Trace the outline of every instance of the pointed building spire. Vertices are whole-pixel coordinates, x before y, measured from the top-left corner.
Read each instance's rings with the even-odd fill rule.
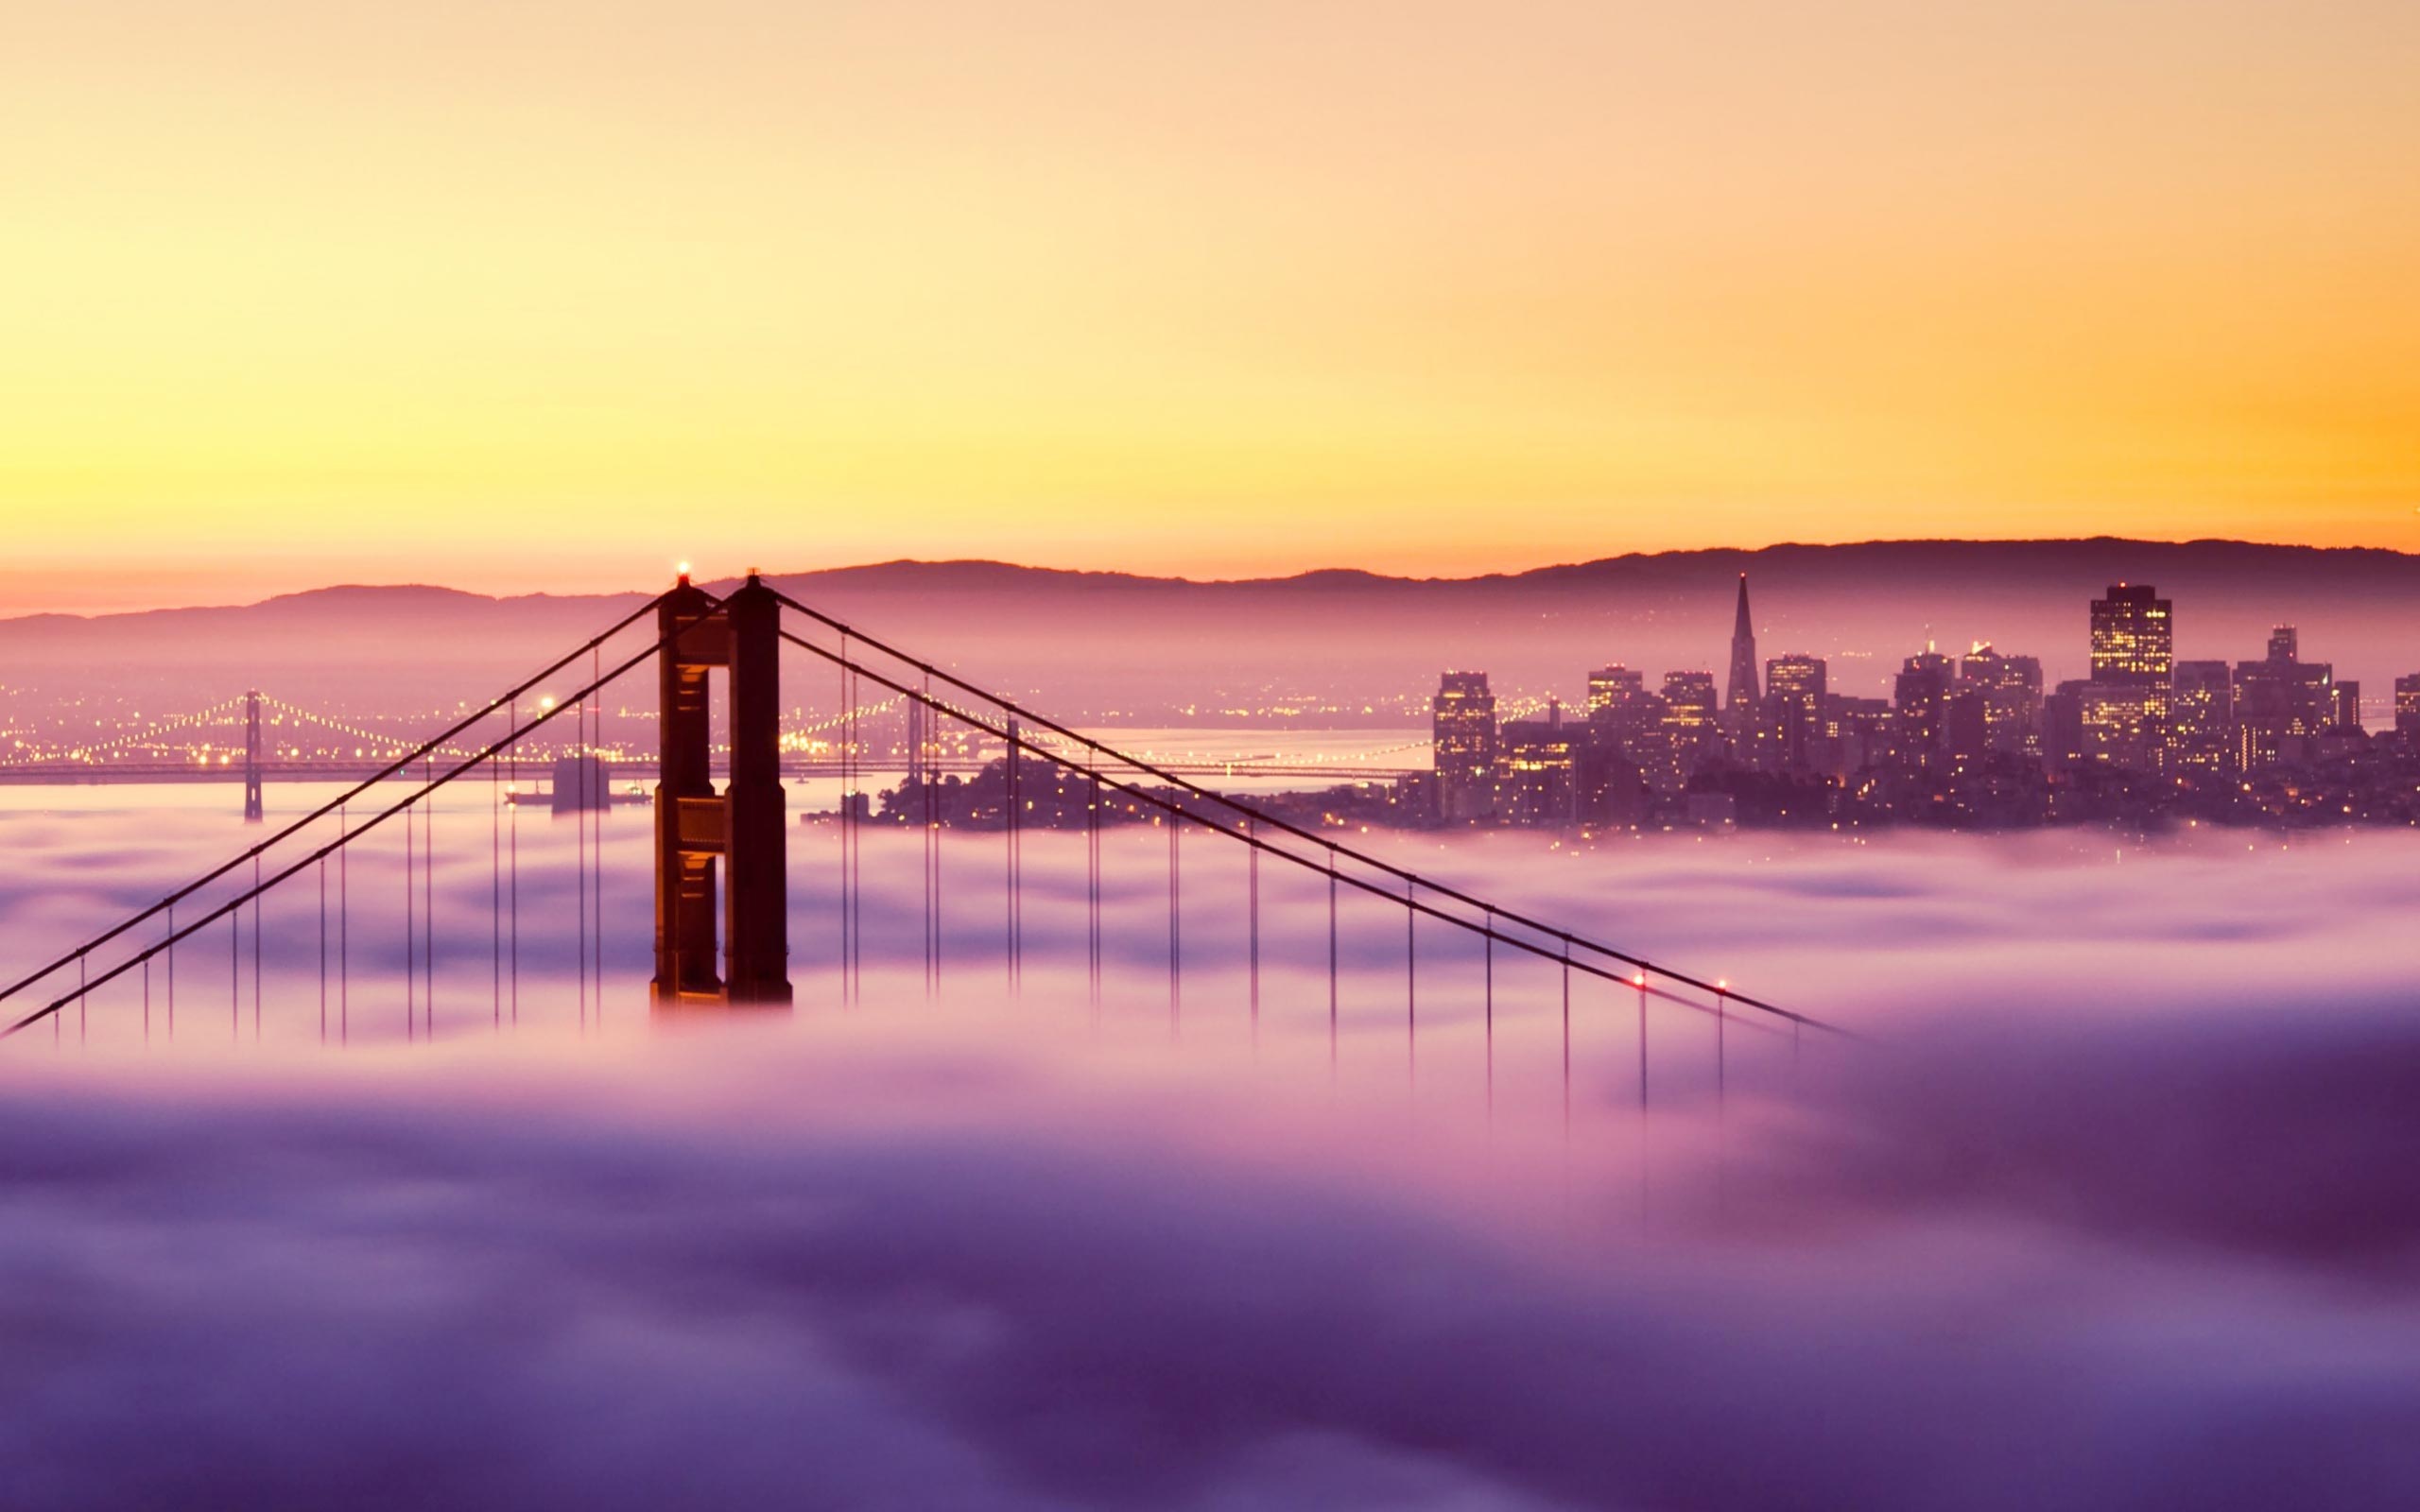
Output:
[[[1736,619],[1726,698],[1726,708],[1734,713],[1752,708],[1759,701],[1759,683],[1754,639],[1749,605],[1747,575],[1743,570],[1739,576]]]

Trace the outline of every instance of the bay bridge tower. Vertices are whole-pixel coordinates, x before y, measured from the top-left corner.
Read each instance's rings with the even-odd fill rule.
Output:
[[[785,799],[779,765],[779,601],[754,573],[718,606],[684,576],[658,606],[661,685],[661,765],[654,808],[656,852],[655,993],[659,1000],[711,999],[761,1004],[788,1004]],[[712,782],[709,672],[728,669],[729,775],[722,793]],[[717,872],[721,903],[720,974],[717,973]]]
[[[261,741],[261,695],[256,689],[246,693],[246,743],[244,771],[244,821],[248,824],[264,823],[265,812],[262,783]]]

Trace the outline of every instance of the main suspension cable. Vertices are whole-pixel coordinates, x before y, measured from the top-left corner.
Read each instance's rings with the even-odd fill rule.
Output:
[[[1101,756],[1193,795],[1218,802],[1253,824],[1262,824],[1329,850],[1395,879],[1549,937],[1607,957],[1635,969],[1781,1018],[1836,1033],[1845,1033],[1836,1025],[1729,988],[1726,984],[1702,979],[1507,908],[1357,850],[1117,749],[922,660],[810,607],[776,589],[771,591],[777,601],[828,628],[945,683],[1016,718],[1087,747]],[[969,712],[936,703],[932,706],[981,729],[982,725]],[[861,674],[908,696],[920,697],[913,690],[861,669]],[[828,659],[830,651],[784,631],[796,644]]]
[[[242,864],[287,839],[392,776],[407,772],[412,762],[423,758],[499,707],[511,702],[656,608],[666,595],[659,593],[620,620],[551,664],[369,777],[209,872],[1,990],[0,1001],[5,1001],[234,870]]]
[[[172,954],[176,943],[296,875],[327,855],[345,850],[352,842],[513,745],[671,644],[682,633],[711,616],[711,608],[690,616],[668,636],[661,635],[634,654],[579,691],[562,699],[441,775],[430,777],[419,790],[406,796],[358,826],[350,829],[250,889],[243,891],[182,928],[172,928],[161,940],[43,1007],[0,1029],[0,1040],[9,1038],[164,952]],[[593,646],[627,627],[666,596],[659,593],[646,606],[505,696],[484,706],[479,712],[422,747],[427,750],[520,694]],[[63,956],[59,964],[74,961],[194,890],[192,885]],[[204,883],[220,876],[301,827],[300,823],[244,852],[203,879]],[[48,973],[46,970],[0,993],[0,999]],[[357,794],[361,789],[355,788],[318,812],[323,813]],[[708,593],[709,604],[717,609],[723,601]],[[382,777],[408,765],[409,757]]]

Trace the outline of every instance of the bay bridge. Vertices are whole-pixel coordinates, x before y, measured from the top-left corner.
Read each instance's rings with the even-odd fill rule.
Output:
[[[0,785],[85,785],[230,782],[230,775],[246,783],[362,782],[383,774],[394,758],[319,756],[281,759],[272,754],[249,762],[242,752],[230,750],[220,759],[80,763],[68,759],[0,763]],[[1340,782],[1397,781],[1427,771],[1428,767],[1307,759],[1238,758],[1231,760],[1178,760],[1154,763],[1164,771],[1199,779],[1285,779]],[[836,754],[785,754],[779,768],[785,779],[798,781],[833,778],[889,765],[878,752],[845,758]],[[661,768],[653,756],[597,753],[592,757],[609,783],[642,783],[656,778]],[[997,756],[935,753],[917,765],[919,770],[938,774],[974,774],[997,765]],[[906,766],[905,753],[892,753],[892,763]],[[542,768],[531,768],[532,781],[547,776]]]
[[[247,791],[271,782],[359,782],[374,778],[417,743],[409,738],[255,690],[118,732],[27,743],[0,757],[0,784],[243,783]],[[1432,745],[1424,737],[1352,752],[1255,751],[1225,756],[1195,751],[1140,753],[1166,770],[1194,778],[1392,782],[1431,769],[1405,758]],[[832,734],[842,718],[793,719],[782,733],[781,771],[787,780],[831,779],[871,765],[905,767],[907,720],[890,742],[864,738],[866,723],[883,714],[905,713],[910,700],[897,696],[869,704],[849,720],[861,738],[844,760]],[[972,774],[997,764],[971,729],[959,744],[933,740],[915,765],[922,772]],[[660,772],[655,753],[600,743],[581,750],[609,782],[648,782]],[[457,742],[435,753],[458,758],[474,754]]]
[[[1783,1042],[1793,1062],[1804,1041],[1843,1032],[1805,1012],[1379,855],[1354,837],[1209,783],[1249,765],[1168,763],[1122,749],[773,589],[754,576],[719,596],[686,577],[515,684],[374,765],[310,773],[342,787],[203,872],[0,983],[0,1039],[86,1033],[94,1013],[141,1014],[147,1043],[156,992],[173,1034],[179,954],[223,931],[227,1023],[242,1040],[250,964],[252,1039],[260,1039],[264,902],[316,885],[321,1038],[350,1022],[353,855],[373,834],[403,841],[406,1038],[437,1033],[437,806],[485,787],[490,817],[487,939],[448,938],[450,965],[482,953],[490,968],[487,1023],[501,1029],[519,1010],[517,852],[508,850],[506,775],[534,747],[599,757],[603,695],[653,664],[657,751],[604,765],[614,778],[651,776],[652,1001],[660,1014],[862,1001],[868,931],[867,835],[887,830],[919,853],[920,959],[927,994],[976,971],[1014,995],[1027,974],[1029,902],[1069,910],[1044,934],[1068,939],[1080,905],[1085,992],[1099,1006],[1114,953],[1107,932],[1145,895],[1165,895],[1166,1013],[1172,1033],[1186,1010],[1186,931],[1203,923],[1185,904],[1187,840],[1244,872],[1222,926],[1240,936],[1234,1009],[1258,1031],[1265,969],[1283,950],[1324,959],[1328,1056],[1336,1057],[1348,933],[1361,959],[1374,948],[1373,912],[1392,916],[1401,954],[1400,1021],[1407,1071],[1416,1062],[1426,1012],[1440,1012],[1436,940],[1459,941],[1478,971],[1443,988],[1445,1011],[1469,1015],[1484,1037],[1492,1105],[1500,976],[1527,961],[1529,997],[1545,981],[1559,1028],[1568,1112],[1575,984],[1591,988],[1582,1010],[1602,1021],[1611,1003],[1634,1018],[1640,1107],[1647,1106],[1651,1012],[1701,1022],[1718,1096],[1735,1035]],[[785,782],[808,771],[837,779],[842,798],[809,866],[830,885],[814,977],[794,981],[792,825]],[[607,915],[603,806],[578,811],[580,989],[607,1001],[606,942],[646,937],[635,917]],[[247,818],[267,826],[262,712],[287,717],[294,707],[252,693],[205,713],[240,709],[248,742],[210,777],[243,775]],[[1045,831],[1083,847],[1082,895],[1028,897],[1027,849]],[[1165,883],[1108,877],[1103,837],[1143,825],[1165,833]],[[977,840],[988,847],[990,945],[976,953],[952,920]],[[783,725],[785,673],[822,671],[835,712],[814,730]],[[942,781],[961,771],[987,834],[943,844]],[[904,716],[905,741],[878,760],[862,726],[891,710]],[[879,822],[864,801],[866,778],[877,769],[901,775]],[[912,902],[875,920],[886,931],[917,924]],[[457,1002],[449,1025],[475,1026],[483,1016]],[[1306,763],[1330,779],[1355,768]],[[1264,886],[1272,867],[1290,887]]]

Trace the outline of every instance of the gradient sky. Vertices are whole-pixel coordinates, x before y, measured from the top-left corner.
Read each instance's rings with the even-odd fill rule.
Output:
[[[491,590],[635,586],[684,557],[711,571],[942,555],[1229,576],[1338,564],[1450,574],[1680,546],[1919,535],[2212,535],[2420,548],[2420,8],[2405,3],[1800,4],[955,3],[110,3],[0,12],[0,506],[10,530],[0,612],[235,598],[333,580],[437,580]]]

